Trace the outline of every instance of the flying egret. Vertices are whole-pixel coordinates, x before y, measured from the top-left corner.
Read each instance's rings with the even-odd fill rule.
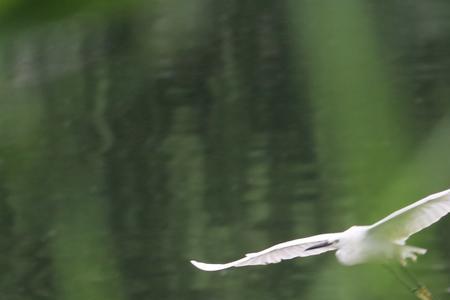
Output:
[[[416,260],[418,255],[424,255],[427,250],[422,248],[406,245],[406,241],[409,237],[436,222],[450,212],[450,189],[430,195],[389,215],[383,219],[371,225],[365,226],[353,226],[343,232],[322,234],[281,243],[259,252],[249,253],[239,260],[223,264],[210,264],[191,260],[192,264],[203,271],[216,271],[234,267],[238,267],[254,265],[264,265],[298,257],[317,255],[326,252],[336,250],[336,256],[339,262],[344,265],[353,265],[376,261],[384,263],[391,261],[399,261],[403,267],[408,259]],[[420,293],[424,292],[424,287],[417,284]]]

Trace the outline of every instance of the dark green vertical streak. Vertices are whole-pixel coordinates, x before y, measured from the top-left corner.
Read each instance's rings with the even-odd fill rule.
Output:
[[[51,227],[52,231],[51,247],[53,263],[55,284],[59,299],[81,300],[122,299],[121,283],[116,263],[108,219],[109,213],[109,205],[104,193],[105,177],[101,155],[102,145],[94,154],[88,155],[88,151],[93,149],[91,124],[93,113],[86,109],[86,100],[90,97],[85,97],[83,79],[78,73],[59,77],[57,83],[53,81],[51,85],[45,83],[41,85],[45,106],[45,119],[44,124],[46,136],[45,146],[46,170],[46,197],[52,205]],[[42,78],[49,78],[51,69],[44,69],[54,58],[54,48],[49,47],[52,43],[52,38],[56,38],[61,34],[69,35],[71,45],[76,48],[80,47],[79,35],[81,28],[72,28],[72,30],[56,31],[41,41],[41,67],[38,71]],[[103,87],[99,80],[99,92],[91,97],[98,101],[103,101],[94,97],[105,97]],[[66,55],[80,55],[76,51]],[[80,58],[75,56],[74,61]],[[99,130],[98,126],[94,129]]]
[[[258,110],[256,129],[264,130],[262,135],[266,140],[265,149],[268,160],[262,166],[267,173],[267,184],[264,197],[260,206],[268,210],[268,216],[259,224],[267,233],[265,237],[266,242],[265,246],[314,232],[315,220],[302,213],[302,211],[312,211],[315,204],[315,191],[312,187],[315,183],[315,161],[310,149],[312,136],[308,133],[306,116],[308,111],[307,104],[299,96],[303,92],[292,89],[300,89],[301,85],[292,86],[290,81],[291,73],[290,62],[288,58],[289,49],[285,19],[285,11],[282,3],[276,2],[264,2],[259,9],[257,38],[256,67],[257,79],[252,108]],[[298,297],[305,292],[303,278],[296,276],[298,265],[294,263],[281,266],[272,266],[266,270],[260,284],[268,287],[261,297],[287,299]],[[282,288],[285,284],[297,287],[289,290]],[[283,280],[273,280],[273,278],[283,278]]]
[[[36,175],[46,167],[40,162],[36,162],[25,156],[16,154],[25,151],[35,151],[32,159],[39,159],[41,147],[34,144],[27,145],[21,144],[8,149],[16,152],[15,154],[9,153],[1,155],[9,161],[5,166],[4,196],[2,200],[6,202],[2,209],[2,251],[3,257],[8,263],[4,267],[6,281],[1,293],[6,297],[13,299],[26,295],[31,296],[35,299],[53,299],[54,295],[52,271],[50,263],[52,257],[49,248],[49,236],[51,232],[49,218],[42,218],[42,212],[46,212],[46,216],[51,214],[45,186],[46,177],[42,176],[36,179]],[[22,118],[19,113],[15,117]],[[15,161],[21,158],[21,162]]]
[[[247,165],[244,176],[244,187],[240,199],[245,216],[243,220],[243,230],[239,233],[246,241],[245,251],[254,251],[265,248],[274,243],[267,229],[272,213],[271,209],[270,186],[271,181],[270,137],[271,119],[272,115],[271,104],[284,92],[279,80],[274,78],[274,74],[278,74],[281,68],[280,63],[282,55],[278,43],[272,6],[266,2],[256,1],[250,1],[240,5],[239,9],[241,16],[240,21],[242,30],[238,31],[241,37],[239,50],[241,59],[239,63],[247,82],[246,87],[250,96],[246,99],[249,109],[249,124],[251,131],[247,143],[246,157]],[[252,299],[271,299],[274,295],[265,288],[271,284],[272,272],[254,272],[248,275],[244,274],[246,278],[246,284],[241,297]]]
[[[42,171],[46,166],[42,159],[43,155],[42,138],[44,134],[40,125],[42,115],[41,98],[36,96],[37,90],[27,85],[35,78],[25,71],[17,67],[17,63],[24,58],[24,47],[32,53],[36,50],[33,38],[27,37],[23,39],[17,39],[14,44],[7,37],[3,41],[0,57],[2,76],[0,80],[0,138],[2,142],[0,148],[1,174],[0,178],[1,216],[1,247],[3,271],[1,282],[1,295],[7,299],[20,299],[31,296],[35,299],[54,299],[51,270],[49,263],[51,255],[48,248],[49,219],[42,217],[42,212],[50,213],[46,190],[44,186],[46,179]],[[35,101],[28,101],[32,97]],[[16,80],[21,78],[26,80]]]
[[[149,294],[159,298],[167,297],[168,276],[163,276],[164,272],[161,262],[166,258],[161,242],[167,220],[166,211],[167,206],[163,199],[162,185],[163,177],[161,158],[158,154],[157,146],[160,142],[163,115],[158,102],[154,101],[154,84],[147,82],[149,76],[138,62],[141,58],[136,57],[135,37],[133,33],[132,16],[127,15],[119,22],[108,22],[104,29],[92,33],[87,38],[84,52],[87,58],[97,56],[98,65],[95,69],[87,68],[85,76],[88,96],[92,98],[92,124],[98,137],[95,141],[98,146],[97,153],[104,156],[105,190],[110,203],[108,220],[112,226],[115,251],[118,255],[118,268],[123,276],[123,289],[128,299],[141,299]],[[152,277],[152,284],[148,284],[148,279]]]
[[[206,239],[213,239],[218,241],[217,246],[209,248],[211,252],[207,257],[212,257],[212,253],[221,255],[217,259],[226,260],[243,251],[245,243],[241,234],[245,212],[242,202],[242,195],[245,188],[245,177],[248,166],[247,156],[249,137],[249,109],[246,105],[248,98],[248,88],[243,72],[243,66],[239,63],[244,53],[240,51],[247,43],[240,43],[239,32],[245,29],[238,25],[239,21],[239,1],[230,1],[222,4],[222,10],[217,17],[217,35],[219,46],[215,71],[209,81],[210,92],[212,97],[211,109],[208,118],[208,129],[206,141],[206,148],[209,158],[206,162],[207,177],[207,190],[206,197],[208,201],[206,207],[210,213],[208,221],[209,230]],[[236,299],[239,295],[240,288],[246,281],[245,277],[237,277],[229,278],[222,283],[214,282],[213,288],[226,299]]]
[[[0,291],[8,298],[13,298],[17,288],[15,280],[17,275],[14,271],[14,264],[16,261],[13,255],[13,245],[15,241],[14,236],[14,227],[13,229],[14,216],[12,208],[8,202],[9,194],[5,186],[5,179],[4,174],[0,177],[0,253],[2,253],[0,260],[0,269],[5,271],[0,276]]]
[[[181,298],[189,292],[195,278],[189,273],[194,270],[188,262],[194,256],[202,253],[198,243],[204,236],[206,216],[202,214],[205,189],[204,158],[204,150],[198,134],[198,117],[190,107],[182,106],[174,109],[171,125],[171,130],[161,146],[161,150],[165,158],[165,168],[167,172],[167,181],[166,186],[170,211],[172,215],[168,222],[166,238],[163,242],[167,257],[172,258],[167,260],[167,270],[173,274],[168,282],[171,298]],[[196,282],[201,285],[201,280]]]
[[[245,189],[241,196],[240,202],[245,213],[245,217],[242,221],[242,228],[244,229],[239,232],[240,238],[244,238],[246,242],[245,251],[256,251],[259,249],[263,249],[274,243],[268,234],[267,225],[270,219],[271,214],[271,210],[269,194],[270,174],[270,159],[268,149],[268,137],[266,133],[253,134],[248,142],[247,161],[247,166],[245,176]],[[246,283],[241,293],[240,297],[252,299],[256,298],[261,299],[272,299],[272,294],[265,289],[260,287],[267,287],[271,280],[271,272],[257,272],[244,273]]]
[[[158,122],[163,113],[158,104],[149,102],[146,97],[142,97],[140,91],[137,96],[128,98],[126,102],[119,105],[111,103],[109,108],[111,112],[108,118],[115,142],[106,155],[107,159],[107,184],[112,207],[111,223],[114,229],[114,236],[120,259],[120,269],[124,273],[127,293],[131,299],[140,299],[149,293],[155,297],[168,297],[169,276],[165,271],[165,261],[167,257],[163,243],[169,217],[167,213],[168,205],[164,187],[166,174],[159,148],[161,142],[159,129],[166,125]],[[107,74],[113,83],[109,95],[111,101],[120,101],[127,85],[123,86],[123,69],[113,69]],[[152,94],[151,87],[144,89],[138,85],[136,89],[143,89],[147,97]],[[139,78],[130,77],[129,80],[139,81]],[[152,284],[148,285],[148,278],[152,278]]]
[[[248,130],[247,117],[247,110],[245,103],[247,96],[245,84],[237,59],[240,45],[236,41],[236,29],[233,25],[233,13],[236,9],[231,3],[226,15],[221,17],[222,21],[218,30],[221,46],[219,51],[218,73],[214,75],[210,81],[210,87],[213,99],[210,117],[208,136],[208,149],[214,158],[208,164],[208,168],[211,174],[208,178],[213,196],[220,198],[210,204],[218,206],[210,211],[216,211],[217,215],[212,216],[212,222],[223,225],[233,220],[225,220],[221,211],[226,211],[232,215],[235,221],[241,217],[241,211],[237,204],[241,192],[243,188],[242,182],[245,165],[245,156]]]

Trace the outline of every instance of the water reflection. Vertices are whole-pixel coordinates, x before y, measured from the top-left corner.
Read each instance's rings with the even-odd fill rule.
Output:
[[[269,266],[204,275],[189,264],[191,257],[220,262],[286,240],[345,229],[351,225],[370,222],[426,194],[447,188],[450,181],[448,80],[449,28],[445,12],[450,10],[449,1],[348,1],[344,4],[333,1],[228,1],[224,2],[167,0],[153,2],[137,1],[109,6],[99,1],[71,7],[43,2],[44,15],[39,7],[23,12],[22,0],[0,5],[3,26],[0,47],[0,231],[1,266],[0,287],[4,299],[257,299],[346,299],[412,298],[378,266],[340,267],[332,255]],[[449,281],[450,243],[444,238],[450,220],[445,220],[414,240],[414,244],[433,249],[412,268],[437,297],[445,298]]]

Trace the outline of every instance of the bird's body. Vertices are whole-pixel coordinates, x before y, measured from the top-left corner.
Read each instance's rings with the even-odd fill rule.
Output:
[[[369,262],[384,262],[392,260],[396,260],[404,264],[406,263],[406,259],[416,260],[417,254],[426,254],[426,249],[405,245],[399,242],[395,241],[386,240],[370,234],[371,226],[353,226],[341,234],[341,238],[337,244],[336,256],[339,262],[344,265],[354,265]]]
[[[339,262],[344,265],[354,265],[366,262],[367,261],[374,261],[382,257],[391,258],[395,256],[397,246],[392,243],[373,240],[367,233],[370,226],[353,226],[341,234],[341,238],[338,243],[338,249],[336,252],[336,256]]]
[[[190,262],[199,269],[207,271],[215,271],[235,267],[254,265],[261,265],[277,263],[283,260],[320,254],[326,252],[335,250],[338,261],[344,265],[353,265],[375,261],[384,262],[394,260],[405,264],[407,259],[416,260],[418,254],[426,254],[426,249],[406,245],[406,240],[413,234],[433,224],[450,212],[450,189],[429,196],[391,214],[373,225],[365,226],[354,226],[343,232],[323,234],[281,243],[259,252],[246,254],[244,258],[225,264],[210,264],[194,261]]]

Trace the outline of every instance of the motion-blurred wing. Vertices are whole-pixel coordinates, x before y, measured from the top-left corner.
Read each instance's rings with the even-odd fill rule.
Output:
[[[327,251],[336,250],[336,243],[340,235],[339,233],[333,233],[329,234],[323,234],[305,238],[290,241],[278,244],[259,252],[246,254],[244,258],[225,264],[210,264],[198,262],[192,260],[191,263],[198,268],[205,271],[216,271],[226,269],[232,267],[239,267],[253,265],[264,265],[273,263],[277,263],[281,261],[298,257],[303,257],[320,254]]]
[[[403,243],[412,235],[436,222],[450,212],[450,189],[437,193],[433,194],[393,213],[389,215],[385,218],[369,227],[369,233],[394,241]]]

